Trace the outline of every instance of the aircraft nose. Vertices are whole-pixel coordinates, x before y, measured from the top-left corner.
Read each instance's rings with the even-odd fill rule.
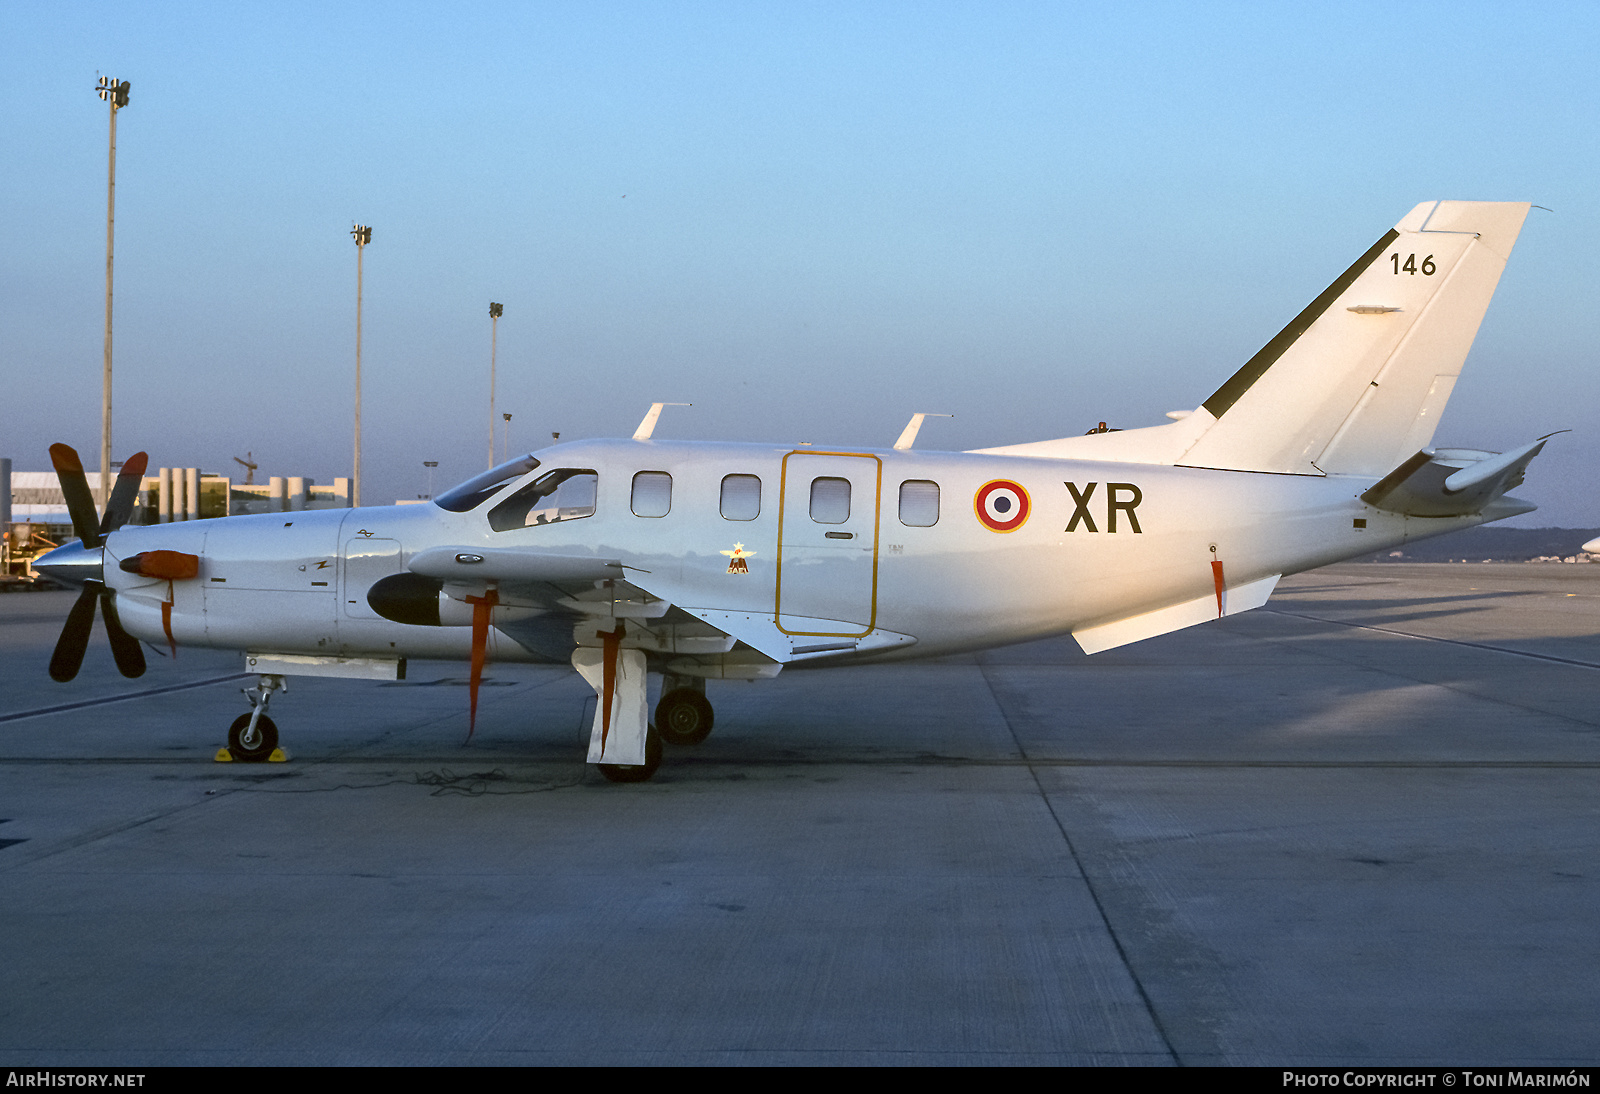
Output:
[[[86,548],[80,540],[56,548],[35,560],[32,568],[54,580],[77,587],[89,581],[103,581],[103,547]]]

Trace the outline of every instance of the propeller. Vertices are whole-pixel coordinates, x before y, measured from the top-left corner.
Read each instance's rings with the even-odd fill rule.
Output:
[[[80,545],[59,548],[35,563],[36,570],[83,587],[71,609],[50,660],[49,675],[60,683],[72,680],[80,670],[91,634],[98,600],[117,668],[127,678],[139,677],[146,671],[146,660],[138,641],[123,628],[115,606],[114,593],[104,581],[104,539],[129,521],[148,462],[147,454],[140,451],[123,464],[103,514],[98,514],[78,452],[66,444],[53,444],[49,450]]]

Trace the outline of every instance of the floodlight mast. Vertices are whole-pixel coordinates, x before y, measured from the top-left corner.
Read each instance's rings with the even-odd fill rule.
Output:
[[[102,76],[96,86],[99,97],[110,105],[108,173],[107,237],[103,389],[102,448],[100,462],[99,506],[103,511],[109,499],[112,437],[113,282],[116,127],[118,110],[128,105],[130,82]]]
[[[495,465],[494,443],[495,439],[495,408],[497,328],[498,319],[503,313],[503,305],[492,301],[488,307],[492,325],[491,346],[491,367],[489,397],[488,467],[492,469]]]
[[[361,507],[362,450],[361,435],[361,402],[362,303],[364,247],[371,241],[372,227],[355,224],[350,232],[358,248],[358,279],[356,331],[355,409],[354,414],[354,460],[352,484],[352,507]]]

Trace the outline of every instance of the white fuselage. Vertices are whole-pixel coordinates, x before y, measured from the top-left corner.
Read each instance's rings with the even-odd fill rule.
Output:
[[[749,444],[595,441],[560,445],[541,452],[535,477],[561,467],[597,474],[593,515],[495,532],[485,517],[494,500],[459,514],[433,504],[285,513],[124,528],[108,537],[106,571],[127,630],[152,644],[166,642],[160,602],[172,598],[171,635],[179,644],[275,653],[358,657],[467,658],[470,628],[413,626],[382,619],[366,602],[367,588],[429,548],[494,549],[620,559],[633,583],[678,607],[744,614],[786,634],[828,637],[884,632],[908,639],[876,657],[932,656],[1064,633],[1209,594],[1220,561],[1229,586],[1303,570],[1480,522],[1482,517],[1414,518],[1372,509],[1358,498],[1372,478],[1257,473],[1141,464],[911,451],[840,451]],[[199,555],[199,578],[171,583],[121,572],[116,561],[157,548]],[[1023,488],[1029,513],[1015,530],[992,530],[974,504],[981,489],[999,479]],[[661,472],[672,477],[665,515],[636,515],[635,475],[654,471],[655,511],[660,511]],[[723,501],[726,476],[759,478],[759,509],[750,517],[747,478],[742,510]],[[489,651],[495,660],[545,660],[500,636]]]

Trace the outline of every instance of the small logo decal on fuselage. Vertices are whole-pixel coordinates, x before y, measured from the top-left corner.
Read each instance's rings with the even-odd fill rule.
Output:
[[[743,543],[736,543],[732,551],[725,550],[718,552],[731,559],[725,572],[729,574],[748,574],[749,572],[746,560],[757,552],[745,550]]]
[[[1001,479],[988,482],[977,491],[974,500],[974,508],[977,518],[986,528],[998,533],[1008,533],[1019,529],[1027,521],[1031,508],[1031,500],[1026,489],[1014,481]]]

